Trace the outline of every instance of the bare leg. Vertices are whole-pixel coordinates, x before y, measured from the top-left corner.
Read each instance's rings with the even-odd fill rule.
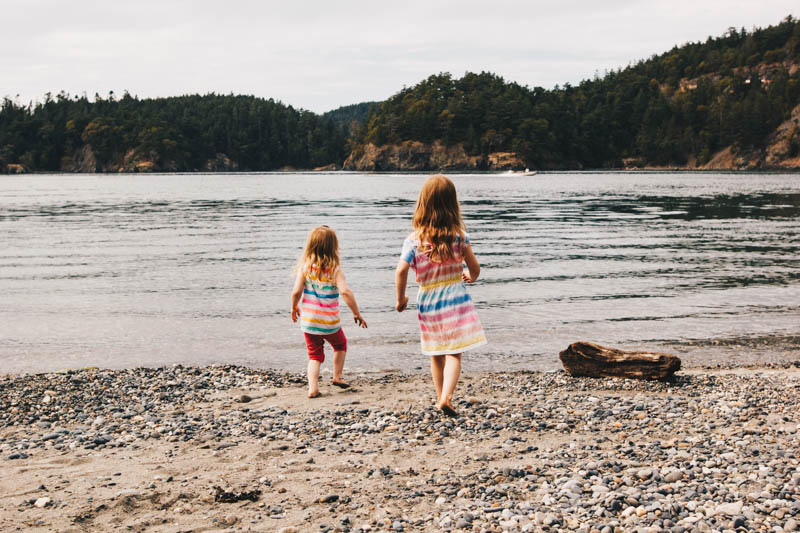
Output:
[[[335,351],[333,358],[333,376],[332,381],[336,384],[343,384],[344,382],[342,376],[345,359],[346,355],[346,351]]]
[[[452,409],[454,408],[452,402],[455,389],[458,382],[461,370],[461,354],[445,355],[442,387],[440,397],[436,407],[448,406]]]
[[[318,381],[320,370],[320,361],[314,360],[309,360],[307,368],[308,382],[308,397],[311,398],[315,397],[319,395]]]
[[[437,407],[440,406],[442,395],[444,370],[445,366],[445,356],[431,356],[431,373],[436,393],[436,403]]]

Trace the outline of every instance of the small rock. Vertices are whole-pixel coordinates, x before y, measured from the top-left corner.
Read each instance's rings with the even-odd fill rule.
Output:
[[[717,515],[724,514],[730,516],[735,516],[740,514],[743,506],[743,502],[739,502],[725,503],[717,506],[713,511],[713,515]]]
[[[36,500],[34,504],[36,508],[43,508],[47,506],[51,505],[52,501],[50,497],[41,497]]]
[[[242,394],[235,399],[239,403],[247,403],[251,402],[253,398],[250,396],[246,394]]]

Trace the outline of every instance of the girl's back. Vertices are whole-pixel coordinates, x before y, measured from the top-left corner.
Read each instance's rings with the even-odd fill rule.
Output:
[[[431,259],[429,251],[430,247],[421,243],[411,234],[405,241],[401,258],[414,270],[419,288],[417,299],[417,307],[421,333],[422,352],[427,355],[459,354],[466,349],[478,347],[486,343],[486,339],[474,305],[462,281],[462,248],[469,244],[469,238],[466,234],[463,242],[457,236],[452,245],[453,255],[438,261]]]
[[[334,333],[340,328],[339,307],[339,290],[335,283],[333,273],[329,270],[321,270],[315,265],[304,265],[303,269],[304,283],[301,304],[301,331],[321,335]]]

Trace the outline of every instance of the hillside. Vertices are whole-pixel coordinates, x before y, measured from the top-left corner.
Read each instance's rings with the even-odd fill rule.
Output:
[[[22,107],[5,98],[0,109],[0,167],[12,172],[29,171],[101,172],[197,171],[226,171],[269,170],[287,167],[311,168],[343,160],[345,154],[345,133],[331,121],[308,111],[298,110],[279,102],[248,96],[220,95],[213,94],[151,99],[139,99],[126,94],[117,100],[112,93],[106,99],[96,95],[94,101],[61,93],[54,98],[48,94],[42,103]]]
[[[443,148],[465,154],[461,159],[448,159],[445,168],[509,168],[570,169],[669,166],[687,168],[796,168],[800,142],[797,119],[800,100],[800,24],[789,16],[781,24],[750,32],[732,29],[724,36],[682,46],[581,84],[548,90],[524,87],[489,73],[468,73],[459,80],[446,73],[435,75],[387,99],[371,116],[344,167],[385,171],[394,168],[424,170],[436,168]],[[499,153],[507,164],[495,165]]]

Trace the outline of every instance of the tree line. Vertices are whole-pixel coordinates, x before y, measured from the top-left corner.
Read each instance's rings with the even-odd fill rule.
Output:
[[[32,171],[58,171],[64,160],[89,144],[101,170],[123,159],[131,150],[136,155],[155,161],[158,168],[180,171],[201,170],[221,153],[237,163],[239,170],[266,170],[286,167],[309,168],[343,160],[346,137],[344,129],[312,112],[293,108],[273,100],[239,95],[192,95],[166,98],[140,99],[126,93],[119,99],[112,93],[104,98],[96,94],[94,100],[62,93],[53,97],[49,93],[41,103],[20,106],[6,97],[0,108],[0,163],[20,163]]]

